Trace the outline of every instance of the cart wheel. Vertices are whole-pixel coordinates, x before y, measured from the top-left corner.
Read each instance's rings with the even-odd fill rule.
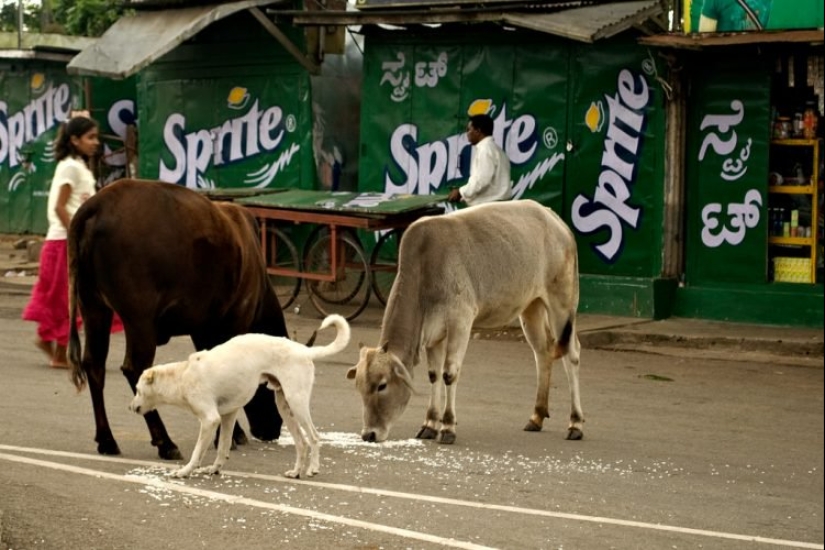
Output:
[[[378,241],[373,249],[370,260],[370,268],[372,275],[372,287],[376,297],[382,305],[386,305],[397,271],[399,245],[403,233],[403,229],[394,229],[383,234]]]
[[[371,277],[367,260],[362,248],[350,235],[343,233],[336,240],[338,264],[335,281],[318,281],[308,279],[306,283],[310,298],[317,311],[324,316],[334,313],[339,314],[351,321],[367,307],[370,297]],[[311,273],[331,273],[330,242],[332,237],[328,234],[322,234],[310,246],[305,259],[305,271]]]
[[[312,228],[304,242],[303,250],[304,254],[303,259],[305,266],[308,255],[309,248],[322,236],[330,235],[330,229],[328,225],[322,224],[317,224]],[[339,226],[337,229],[337,235],[340,236],[345,234],[350,236],[355,243],[363,249],[363,244],[362,244],[357,231],[352,228]]]
[[[267,266],[282,268],[300,271],[300,262],[297,250],[291,239],[280,229],[276,227],[268,227]],[[301,284],[301,278],[296,276],[276,275],[269,274],[269,280],[275,292],[282,309],[287,309],[294,301],[300,292]]]

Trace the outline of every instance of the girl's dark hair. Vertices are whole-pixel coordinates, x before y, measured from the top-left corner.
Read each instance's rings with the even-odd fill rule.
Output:
[[[485,114],[478,115],[470,116],[470,122],[474,128],[478,130],[486,136],[492,136],[494,129],[494,121],[489,115]]]
[[[74,146],[71,141],[71,137],[81,137],[91,130],[98,127],[97,122],[85,116],[76,116],[60,124],[54,146],[55,158],[58,162],[70,156],[81,156],[87,163],[91,160],[80,153]]]

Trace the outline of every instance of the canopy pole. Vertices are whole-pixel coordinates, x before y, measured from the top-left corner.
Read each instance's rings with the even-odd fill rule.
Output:
[[[274,23],[257,7],[252,7],[248,10],[276,40],[291,54],[296,58],[298,62],[306,68],[311,74],[316,75],[320,74],[320,66],[304,55]]]

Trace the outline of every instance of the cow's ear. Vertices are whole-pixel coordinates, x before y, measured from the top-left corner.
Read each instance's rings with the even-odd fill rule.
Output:
[[[357,370],[356,367],[353,367],[347,370],[346,377],[347,379],[351,380],[355,379]]]
[[[154,371],[150,370],[145,372],[144,378],[146,383],[148,384],[152,384],[154,379]]]
[[[380,346],[380,350],[382,353],[386,353],[388,350],[388,346],[389,342],[387,341],[386,341]]]

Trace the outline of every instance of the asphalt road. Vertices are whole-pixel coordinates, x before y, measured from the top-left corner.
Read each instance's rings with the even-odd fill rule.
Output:
[[[318,361],[312,415],[324,438],[320,475],[307,481],[292,481],[280,475],[292,465],[294,449],[286,433],[278,443],[251,442],[232,453],[224,475],[174,480],[163,475],[172,465],[158,460],[142,418],[127,411],[131,392],[118,369],[124,350],[122,334],[114,336],[106,389],[109,418],[123,454],[119,458],[97,456],[89,391],[78,394],[62,370],[49,369],[33,345],[34,325],[11,318],[0,318],[0,549],[79,549],[198,548],[397,549],[463,548],[544,549],[823,548],[823,369],[694,358],[627,352],[583,350],[581,382],[585,418],[584,441],[565,441],[569,394],[562,366],[554,370],[550,417],[541,433],[523,432],[534,399],[535,377],[530,349],[523,342],[478,340],[471,343],[458,392],[458,439],[452,447],[412,439],[423,419],[429,391],[425,369],[416,370],[416,394],[386,444],[369,444],[359,441],[361,401],[344,372],[357,361],[357,342],[377,344],[376,325],[355,322],[352,343],[335,361]],[[188,459],[196,439],[197,421],[187,413],[168,407],[160,410],[171,436]],[[178,339],[159,349],[158,362],[181,359],[192,350],[188,340]],[[289,314],[288,325],[304,341],[317,319]],[[334,335],[321,333],[320,344]]]

